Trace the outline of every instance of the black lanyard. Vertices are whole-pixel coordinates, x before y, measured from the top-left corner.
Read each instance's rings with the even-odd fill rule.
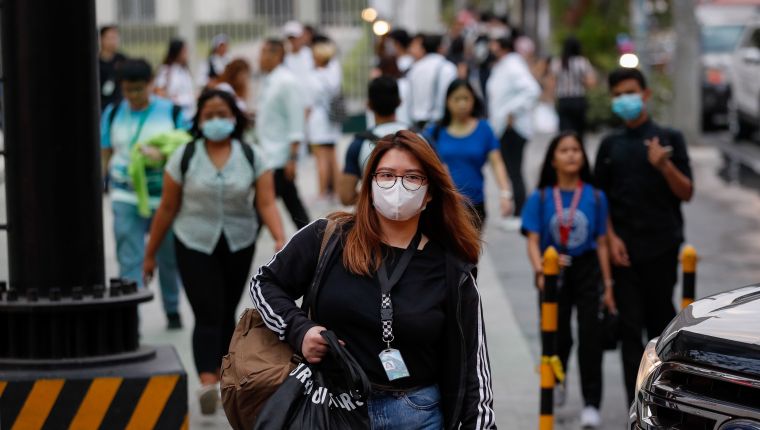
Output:
[[[380,311],[382,326],[382,339],[390,349],[390,344],[394,339],[392,324],[393,324],[393,307],[390,294],[393,287],[397,284],[404,273],[416,251],[421,240],[421,233],[418,232],[402,255],[390,276],[388,276],[386,264],[384,259],[378,270],[377,275],[381,290],[381,307]]]

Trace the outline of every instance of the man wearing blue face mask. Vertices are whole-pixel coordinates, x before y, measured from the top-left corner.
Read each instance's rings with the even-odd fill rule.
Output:
[[[641,72],[635,69],[617,69],[609,75],[609,86],[612,97],[612,110],[624,123],[624,129],[607,136],[601,142],[595,164],[596,183],[606,194],[609,200],[608,239],[613,269],[615,301],[618,305],[625,385],[629,403],[633,401],[635,384],[640,358],[644,350],[644,329],[648,340],[659,335],[675,314],[672,297],[677,278],[679,248],[684,239],[681,202],[689,201],[693,194],[692,175],[685,140],[679,131],[659,126],[650,118],[645,105],[651,93]]]

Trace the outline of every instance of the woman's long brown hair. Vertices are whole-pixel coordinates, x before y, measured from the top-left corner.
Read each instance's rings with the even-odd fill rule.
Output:
[[[343,253],[343,264],[351,272],[358,275],[370,275],[377,271],[382,261],[382,253],[381,249],[382,233],[377,213],[372,203],[372,187],[373,175],[382,157],[391,149],[397,149],[409,152],[419,161],[427,177],[428,193],[432,198],[420,216],[419,230],[431,240],[442,244],[447,250],[466,262],[477,263],[481,248],[480,238],[470,211],[466,209],[467,201],[457,190],[449,174],[435,152],[427,142],[415,133],[405,130],[381,138],[370,156],[364,173],[355,214],[337,213],[330,216],[344,226],[353,222],[347,235]]]
[[[218,81],[220,83],[224,82],[229,84],[233,89],[238,97],[245,99],[247,96],[247,88],[237,85],[236,78],[239,73],[250,73],[250,66],[245,59],[238,58],[231,61],[225,68]]]

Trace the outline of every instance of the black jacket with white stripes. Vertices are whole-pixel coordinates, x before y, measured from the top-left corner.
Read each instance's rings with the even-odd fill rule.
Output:
[[[441,405],[447,429],[496,429],[490,367],[482,309],[474,275],[475,266],[463,262],[451,253],[446,252],[446,283],[449,296],[447,314],[456,318],[446,318],[444,354],[441,358],[441,375],[438,382],[441,393]],[[269,263],[261,267],[251,282],[250,291],[254,306],[260,313],[266,325],[299,352],[305,333],[317,324],[309,319],[306,313],[294,303],[305,295],[315,275],[320,248],[327,221],[320,219],[301,229]],[[338,256],[340,252],[335,251],[330,255],[325,255],[328,267],[332,264],[341,264]]]

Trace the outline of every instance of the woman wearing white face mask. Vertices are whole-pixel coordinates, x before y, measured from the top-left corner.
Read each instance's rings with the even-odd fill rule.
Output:
[[[334,331],[366,372],[373,389],[369,399],[369,416],[373,429],[486,429],[495,428],[489,365],[481,308],[472,270],[477,262],[480,250],[479,236],[472,219],[446,170],[431,147],[418,135],[408,130],[381,138],[368,160],[355,213],[336,213],[328,216],[336,225],[336,249],[323,256],[326,262],[310,317],[293,302],[308,293],[328,221],[317,220],[297,233],[269,264],[260,268],[251,285],[251,296],[266,325],[311,363],[321,363],[328,349],[319,333],[327,328]]]
[[[276,207],[272,172],[266,169],[257,151],[241,140],[247,119],[239,109],[233,96],[222,90],[207,90],[199,98],[192,130],[195,140],[177,150],[167,162],[161,202],[153,221],[143,269],[145,278],[150,278],[155,268],[155,256],[162,239],[173,223],[177,263],[187,296],[195,316],[193,339],[194,360],[202,385],[199,395],[202,413],[211,415],[215,410],[219,397],[217,385],[221,358],[227,351],[236,321],[235,311],[248,275],[254,251],[258,222],[254,206],[254,197],[261,220],[268,227],[276,241],[276,251],[284,245],[284,235],[281,220]]]

